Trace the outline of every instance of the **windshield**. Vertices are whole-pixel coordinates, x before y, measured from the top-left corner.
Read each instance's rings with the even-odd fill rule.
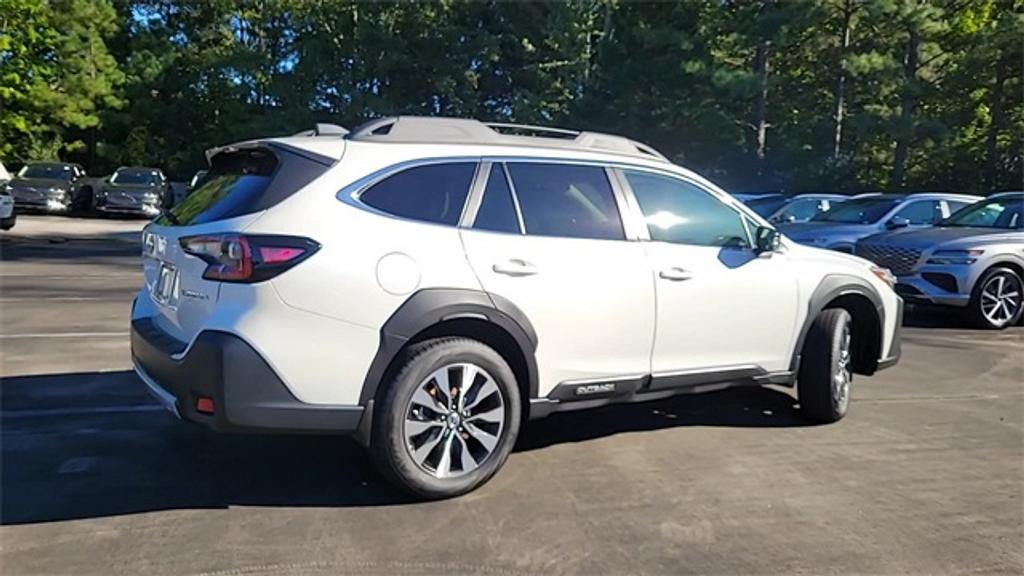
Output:
[[[778,222],[801,222],[806,221],[813,217],[820,212],[824,210],[824,201],[819,199],[809,198],[803,198],[792,201],[788,204],[772,218]]]
[[[788,202],[788,198],[781,196],[774,196],[772,197],[752,199],[746,203],[754,212],[763,217],[768,217]]]
[[[146,185],[155,186],[161,182],[161,178],[158,171],[146,169],[120,169],[115,172],[111,178],[112,183],[128,185]]]
[[[53,164],[30,164],[25,166],[18,172],[18,176],[23,178],[42,179],[53,179],[70,180],[73,174],[71,165]]]
[[[945,227],[970,227],[1012,229],[1024,228],[1024,196],[995,199],[981,202],[963,208],[937,225]]]
[[[847,201],[826,212],[821,213],[812,218],[812,221],[858,224],[873,224],[877,222],[895,206],[901,201],[897,198],[863,198]]]

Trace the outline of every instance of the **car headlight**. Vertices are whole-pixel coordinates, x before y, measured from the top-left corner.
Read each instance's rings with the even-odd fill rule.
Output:
[[[978,249],[973,249],[969,250],[939,250],[935,252],[928,258],[927,263],[931,264],[946,265],[969,265],[975,263],[977,258],[985,251]]]
[[[890,288],[894,288],[897,280],[894,274],[887,268],[876,266],[871,266],[870,270],[874,275],[887,284]]]

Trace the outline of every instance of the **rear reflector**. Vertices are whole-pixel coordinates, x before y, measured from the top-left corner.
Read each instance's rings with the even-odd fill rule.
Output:
[[[214,414],[214,403],[212,399],[208,397],[201,397],[203,396],[197,398],[196,403],[196,411],[205,414]]]
[[[320,248],[319,244],[307,238],[286,236],[250,235],[228,233],[185,237],[180,239],[180,245],[184,251],[205,261],[208,265],[202,278],[224,282],[253,283],[269,279],[289,269],[310,256]]]

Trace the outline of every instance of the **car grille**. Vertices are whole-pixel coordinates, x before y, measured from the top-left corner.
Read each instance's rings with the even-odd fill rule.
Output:
[[[890,269],[895,275],[905,275],[912,272],[920,259],[921,250],[892,246],[867,244],[859,243],[856,248],[856,255],[870,260],[878,265]]]

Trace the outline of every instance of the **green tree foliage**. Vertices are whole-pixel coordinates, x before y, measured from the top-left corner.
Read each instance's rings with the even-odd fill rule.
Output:
[[[640,2],[620,0],[567,0],[559,2],[439,1],[376,3],[347,0],[0,0],[0,156],[9,163],[60,154],[86,163],[93,174],[124,164],[153,164],[182,180],[204,165],[204,149],[235,140],[297,132],[320,120],[352,126],[373,117],[396,114],[448,115],[612,131],[648,141],[676,160],[736,190],[774,189],[847,191],[890,188],[983,191],[1021,187],[1024,150],[1024,0],[688,0],[684,2]]]

